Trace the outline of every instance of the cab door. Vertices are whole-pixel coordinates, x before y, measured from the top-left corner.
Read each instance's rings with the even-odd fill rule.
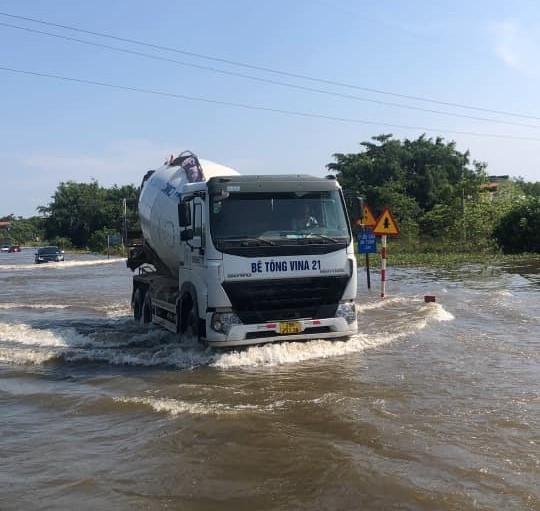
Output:
[[[198,196],[187,201],[182,204],[181,223],[181,233],[180,231],[182,261],[180,265],[183,272],[180,277],[182,281],[192,279],[186,272],[190,273],[194,266],[201,266],[205,260],[205,238],[203,214],[204,203]]]
[[[205,236],[204,209],[205,204],[200,197],[196,197],[193,202],[193,210],[192,214],[193,224],[193,238],[191,242],[192,247],[191,260],[191,267],[192,269],[204,267],[206,259],[205,256],[206,241]]]

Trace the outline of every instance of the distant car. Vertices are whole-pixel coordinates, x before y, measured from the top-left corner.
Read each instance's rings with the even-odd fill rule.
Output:
[[[19,245],[11,245],[8,250],[8,252],[12,253],[13,252],[21,252],[21,249]]]
[[[8,245],[4,244],[4,246],[3,244],[0,250],[2,252],[8,252],[10,247],[10,245]]]
[[[35,255],[35,264],[46,262],[55,262],[64,261],[64,251],[60,250],[57,246],[48,246],[39,248]]]

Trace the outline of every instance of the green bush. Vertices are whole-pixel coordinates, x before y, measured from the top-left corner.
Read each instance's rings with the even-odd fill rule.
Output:
[[[499,246],[504,253],[513,254],[523,252],[536,253],[540,253],[540,197],[528,197],[521,201],[502,217],[494,231],[494,236]]]

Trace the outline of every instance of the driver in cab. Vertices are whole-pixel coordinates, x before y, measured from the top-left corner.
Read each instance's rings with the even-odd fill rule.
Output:
[[[303,209],[303,214],[301,218],[296,220],[296,228],[299,230],[312,228],[317,227],[319,223],[316,217],[311,213],[309,204],[304,204]]]

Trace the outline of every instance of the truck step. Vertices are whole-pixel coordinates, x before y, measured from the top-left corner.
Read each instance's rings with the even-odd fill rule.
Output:
[[[154,298],[153,302],[152,321],[164,327],[168,330],[174,333],[178,333],[176,309],[176,305],[169,302]]]
[[[158,324],[162,326],[168,330],[174,333],[178,333],[176,322],[169,321],[169,320],[159,316],[153,315],[152,318],[153,323]]]
[[[153,300],[153,304],[157,310],[157,308],[176,314],[176,304],[154,298]]]

